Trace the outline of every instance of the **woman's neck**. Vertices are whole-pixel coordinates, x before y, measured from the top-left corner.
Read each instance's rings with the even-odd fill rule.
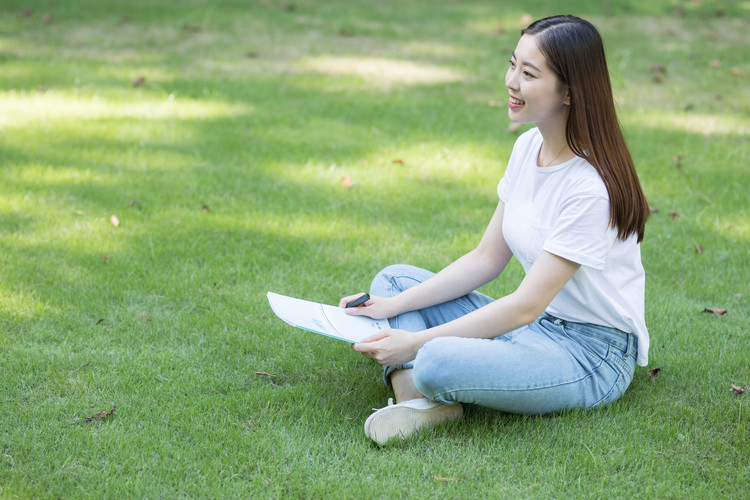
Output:
[[[546,127],[547,130],[538,125],[543,141],[538,158],[538,166],[543,167],[553,166],[569,160],[575,156],[568,145],[564,127]]]

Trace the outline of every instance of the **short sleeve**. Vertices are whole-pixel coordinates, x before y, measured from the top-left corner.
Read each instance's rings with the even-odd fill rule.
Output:
[[[579,264],[585,266],[600,270],[604,268],[609,253],[617,237],[617,232],[609,226],[609,199],[596,195],[586,195],[572,198],[564,203],[549,235],[544,241],[543,249],[548,252]]]

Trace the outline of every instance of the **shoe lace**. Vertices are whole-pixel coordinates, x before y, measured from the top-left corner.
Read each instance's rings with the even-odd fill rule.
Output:
[[[389,398],[386,406],[394,406],[395,404],[393,400],[393,398]],[[373,411],[376,411],[380,409],[381,408],[372,408]]]

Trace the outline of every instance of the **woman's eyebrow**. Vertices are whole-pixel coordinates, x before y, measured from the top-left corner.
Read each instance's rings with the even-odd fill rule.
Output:
[[[542,70],[532,63],[525,61],[524,61],[522,65],[525,66],[531,67],[533,69],[539,72]],[[512,57],[513,59],[517,59],[516,56],[515,51],[512,52]]]

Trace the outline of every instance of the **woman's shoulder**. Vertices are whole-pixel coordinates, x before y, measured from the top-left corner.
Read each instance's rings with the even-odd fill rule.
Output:
[[[576,157],[568,163],[570,163],[565,170],[563,177],[560,183],[565,185],[565,189],[572,195],[580,196],[583,195],[591,195],[600,196],[605,198],[609,197],[605,184],[601,177],[592,164],[584,158]]]

